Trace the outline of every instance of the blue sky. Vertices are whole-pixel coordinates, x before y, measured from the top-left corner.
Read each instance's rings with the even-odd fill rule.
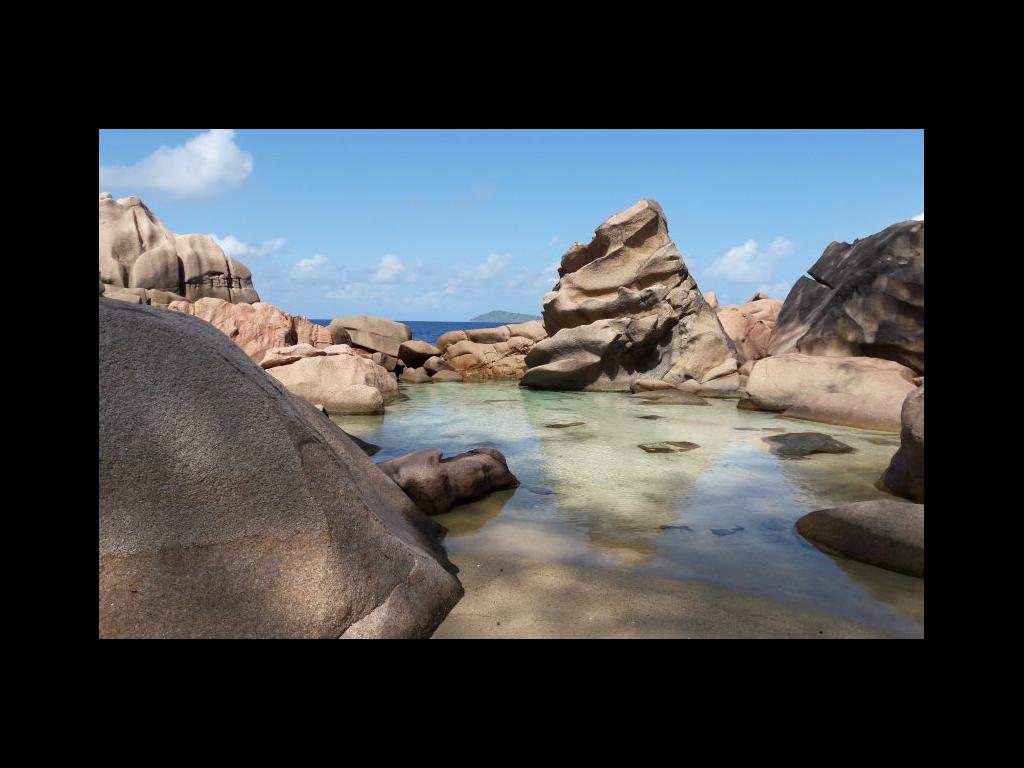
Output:
[[[923,130],[295,130],[195,129],[191,130],[100,130],[100,189],[119,197],[137,194],[174,233],[210,233],[251,269],[260,298],[294,314],[324,318],[363,313],[405,320],[464,320],[494,308],[540,315],[542,295],[554,285],[560,257],[573,241],[588,242],[602,220],[646,197],[658,200],[667,214],[670,233],[703,292],[716,291],[723,304],[744,301],[757,289],[782,298],[831,241],[864,237],[898,221],[923,216]]]

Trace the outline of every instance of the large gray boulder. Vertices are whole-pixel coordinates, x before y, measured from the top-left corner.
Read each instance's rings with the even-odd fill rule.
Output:
[[[220,331],[195,317],[99,298],[99,628],[101,637],[428,637],[463,594],[437,538],[439,531],[339,427],[265,373]]]
[[[920,503],[925,502],[924,469],[924,385],[907,395],[901,411],[901,445],[893,457],[889,466],[880,479],[880,485],[888,491]]]
[[[211,236],[196,234],[181,235],[170,232],[137,196],[115,199],[108,192],[99,195],[99,269],[101,281],[115,288],[136,288],[159,291],[157,304],[169,304],[166,293],[190,302],[205,297],[214,297],[233,303],[254,303],[260,300],[253,286],[251,272],[244,264],[226,254]]]
[[[811,512],[797,520],[796,529],[806,538],[829,549],[856,560],[913,576],[924,577],[924,505],[883,499],[853,503],[834,508]]]
[[[443,460],[441,450],[422,450],[382,462],[378,465],[412,500],[421,511],[432,515],[449,511],[453,506],[475,500],[493,491],[517,486],[519,482],[508,468],[505,457],[496,449],[478,448]]]
[[[794,286],[785,300],[768,347],[769,356],[797,352],[814,355],[875,357],[896,361],[920,373],[924,373],[924,221],[905,221],[893,225],[867,238],[856,240],[852,244],[832,242],[820,258]]]
[[[706,303],[669,235],[665,214],[656,202],[646,199],[602,222],[589,245],[574,244],[562,257],[559,282],[543,299],[543,324],[549,337],[538,342],[526,353],[523,385],[550,388],[627,391],[638,378],[665,380],[676,385],[691,380],[704,384],[723,378],[733,390],[739,386],[735,346],[722,327],[713,309]]]

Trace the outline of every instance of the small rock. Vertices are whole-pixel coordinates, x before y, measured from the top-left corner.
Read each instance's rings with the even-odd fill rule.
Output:
[[[646,444],[639,444],[638,447],[649,453],[664,453],[685,452],[700,447],[699,445],[691,442],[681,441],[663,441],[661,442]]]
[[[846,453],[855,452],[852,447],[836,440],[830,436],[821,433],[807,432],[789,433],[765,437],[761,440],[769,444],[773,453],[780,456],[789,457],[795,456],[800,457],[816,453]]]

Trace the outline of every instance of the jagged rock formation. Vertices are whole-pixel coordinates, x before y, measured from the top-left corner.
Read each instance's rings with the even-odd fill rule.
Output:
[[[732,389],[739,387],[736,351],[713,310],[706,303],[669,235],[665,214],[656,202],[646,199],[606,220],[595,232],[595,238],[587,245],[576,243],[562,256],[559,282],[543,299],[544,326],[550,336],[534,345],[527,354],[523,385],[551,388],[602,390],[628,390],[637,378],[660,379],[676,385],[689,381]]]
[[[761,292],[756,292],[746,303],[723,306],[717,309],[717,316],[727,334],[736,346],[737,358],[741,366],[745,363],[766,357],[769,343],[783,304],[781,300],[771,298]]]
[[[333,339],[327,328],[312,323],[302,316],[292,316],[272,305],[264,302],[232,304],[222,299],[212,298],[201,298],[194,302],[173,301],[166,306],[170,310],[201,318],[224,333],[243,349],[255,363],[261,363],[266,353],[273,348],[307,344],[320,349],[332,346]]]
[[[461,374],[464,379],[470,381],[493,380],[520,380],[526,369],[525,356],[538,341],[547,337],[547,332],[539,320],[490,328],[461,330],[447,332],[439,338],[437,346],[448,366]]]
[[[108,192],[99,195],[99,274],[110,298],[126,290],[141,296],[145,303],[168,305],[173,300],[195,301],[205,297],[219,298],[232,303],[254,303],[260,300],[253,286],[251,272],[245,265],[224,253],[211,236],[198,234],[180,235],[170,232],[139,198],[134,196],[115,200]]]
[[[924,472],[924,385],[908,394],[903,405],[901,415],[901,445],[893,457],[889,466],[880,479],[879,485],[888,491],[920,503],[925,502]]]
[[[811,277],[801,277],[787,296],[769,344],[768,354],[773,356],[792,352],[829,356],[865,356],[892,360],[908,366],[919,373],[924,373],[924,221],[905,221],[893,225],[878,233],[850,244],[832,242],[808,272]]]
[[[428,637],[462,596],[462,589],[437,539],[442,529],[423,514],[336,424],[267,375],[221,332],[194,317],[143,306],[133,306],[99,297],[99,626],[100,637]]]

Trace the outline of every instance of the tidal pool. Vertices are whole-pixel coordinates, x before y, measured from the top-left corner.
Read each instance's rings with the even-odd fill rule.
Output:
[[[510,383],[470,384],[401,385],[405,399],[389,405],[383,416],[333,416],[348,432],[382,447],[374,462],[424,448],[441,449],[447,457],[482,445],[499,449],[522,484],[434,518],[448,529],[444,544],[468,593],[438,630],[437,636],[677,636],[673,612],[697,611],[701,606],[695,587],[713,589],[721,616],[705,619],[706,633],[744,636],[743,622],[769,621],[773,611],[803,617],[777,636],[923,636],[923,581],[824,553],[798,535],[793,524],[806,512],[855,501],[892,497],[873,487],[898,445],[898,436],[738,410],[735,400],[710,399],[708,406],[647,403],[623,393],[589,393],[531,390]],[[854,453],[787,458],[773,454],[763,436],[809,431],[824,433],[855,449]],[[651,452],[640,445],[696,443],[696,449]],[[652,596],[672,593],[675,584],[687,599],[660,602]],[[571,617],[572,627],[559,623],[560,612]]]

